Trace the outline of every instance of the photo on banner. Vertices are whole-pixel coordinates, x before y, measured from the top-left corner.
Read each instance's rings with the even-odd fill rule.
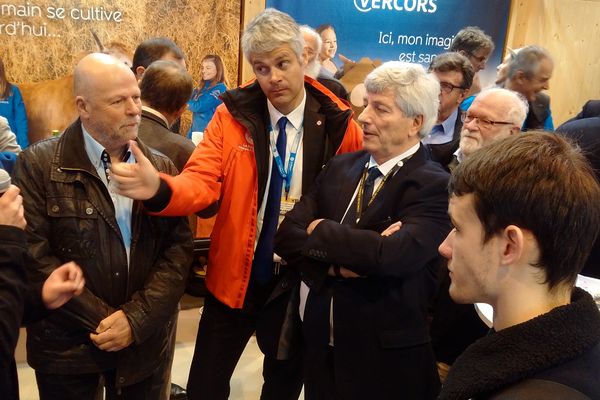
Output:
[[[357,61],[364,57],[384,62],[393,60],[418,63],[428,67],[433,57],[448,50],[451,42],[457,32],[465,26],[478,26],[491,36],[496,46],[488,61],[486,69],[479,73],[483,87],[493,84],[496,73],[496,67],[501,62],[506,36],[511,0],[321,0],[317,3],[307,0],[266,0],[266,6],[275,8],[290,14],[298,23],[308,25],[315,28],[323,24],[331,24],[335,28],[337,39],[337,53],[333,60],[339,69],[343,64],[338,56],[342,55],[353,61]]]

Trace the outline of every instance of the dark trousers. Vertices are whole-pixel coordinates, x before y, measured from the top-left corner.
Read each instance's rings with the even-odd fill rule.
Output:
[[[255,330],[260,311],[249,311],[245,309],[232,309],[219,301],[209,293],[205,299],[203,312],[199,325],[194,355],[192,361],[187,385],[188,399],[193,400],[226,400],[230,392],[230,380],[236,365],[248,341]],[[262,388],[260,400],[297,400],[302,388],[302,356],[298,354],[288,360],[277,360],[272,357],[264,356],[263,375],[265,381]]]
[[[43,373],[36,370],[36,377],[40,400],[102,400],[102,388],[105,388],[107,400],[164,400],[168,398],[164,378],[164,371],[160,368],[154,374],[142,381],[135,384],[120,388],[115,388],[115,369],[101,373],[74,375],[63,375]]]

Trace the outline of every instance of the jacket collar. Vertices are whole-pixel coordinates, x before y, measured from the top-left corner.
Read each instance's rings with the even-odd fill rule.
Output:
[[[164,127],[164,128],[169,129],[169,128],[166,117],[164,117],[164,115],[158,111],[147,106],[142,106],[142,117],[148,118],[149,119],[159,124]]]
[[[600,313],[591,295],[579,288],[575,287],[572,294],[572,303],[556,308],[547,313],[528,321],[488,335],[480,339],[469,347],[453,364],[439,398],[440,400],[465,399],[488,395],[506,387],[533,376],[537,373],[575,358],[581,355],[600,342]]]

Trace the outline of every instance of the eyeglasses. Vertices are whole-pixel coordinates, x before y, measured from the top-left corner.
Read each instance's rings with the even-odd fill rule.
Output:
[[[477,63],[481,64],[485,64],[487,61],[488,57],[486,56],[476,56],[474,53],[470,52],[467,54],[478,62]]]
[[[456,86],[450,83],[446,82],[440,82],[440,88],[443,93],[448,94],[450,93],[455,89],[463,90],[467,88],[465,88],[461,86]]]
[[[514,125],[514,122],[500,121],[495,121],[486,119],[468,114],[463,114],[461,117],[462,122],[465,124],[469,123],[475,120],[477,121],[477,125],[485,129],[488,129],[494,126],[499,125]]]

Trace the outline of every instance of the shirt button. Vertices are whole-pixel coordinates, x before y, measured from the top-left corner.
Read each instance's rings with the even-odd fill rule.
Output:
[[[93,213],[93,208],[89,207],[85,209],[85,211],[87,215],[92,215]]]
[[[117,272],[113,275],[115,275],[115,277],[119,277],[119,272]]]
[[[55,213],[59,212],[60,208],[58,205],[54,205],[51,207],[51,211]]]

